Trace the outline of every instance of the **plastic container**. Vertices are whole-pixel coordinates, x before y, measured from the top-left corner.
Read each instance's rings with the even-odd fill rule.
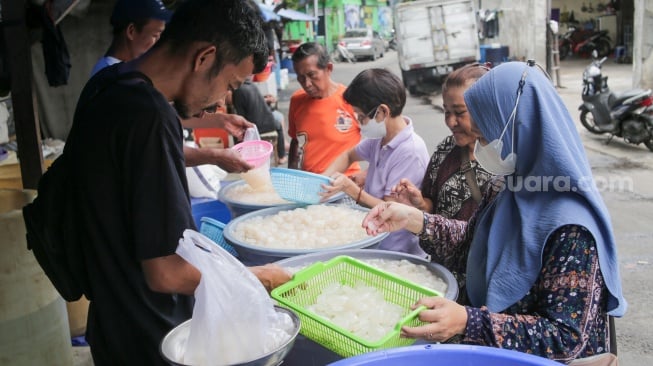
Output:
[[[194,139],[198,146],[203,147],[217,147],[228,148],[230,144],[229,134],[226,130],[219,128],[194,128],[193,133]]]
[[[457,281],[451,272],[443,266],[436,263],[430,262],[423,258],[414,255],[392,251],[373,249],[352,249],[327,252],[323,252],[308,254],[287,258],[276,262],[277,265],[286,268],[299,268],[307,266],[319,261],[325,262],[339,255],[346,255],[361,260],[375,259],[392,260],[407,260],[413,263],[425,265],[431,272],[445,281],[447,288],[444,292],[444,297],[451,300],[456,300],[459,292]],[[289,353],[284,361],[284,365],[293,366],[316,365],[323,365],[341,360],[342,357],[300,334],[297,338],[293,350]],[[418,340],[413,344],[425,344],[430,343],[423,340]]]
[[[407,281],[348,256],[338,256],[326,262],[318,262],[296,273],[291,281],[278,287],[271,292],[271,296],[282,306],[286,307],[296,312],[300,318],[302,323],[301,333],[308,338],[342,356],[347,357],[353,356],[384,348],[406,346],[414,343],[416,339],[400,337],[400,330],[402,326],[418,326],[426,324],[418,319],[418,315],[424,308],[424,306],[411,311],[410,307],[421,298],[431,296],[442,296],[437,292]],[[395,327],[379,340],[366,340],[361,338],[307,309],[307,307],[315,303],[316,299],[326,287],[332,284],[342,284],[353,285],[360,281],[382,292],[386,301],[396,304],[405,309],[405,313]]]
[[[322,197],[318,193],[323,191],[322,184],[328,185],[332,181],[329,177],[300,170],[284,168],[272,168],[270,172],[272,180],[272,185],[279,195],[286,200],[304,204],[314,204],[319,203]]]
[[[325,262],[334,258],[340,255],[345,255],[362,261],[379,259],[388,261],[393,260],[397,261],[406,260],[414,264],[423,265],[427,267],[431,273],[442,279],[448,287],[442,291],[445,298],[456,301],[459,291],[457,281],[451,272],[443,266],[437,263],[431,262],[421,257],[405,253],[384,250],[372,249],[351,249],[349,250],[342,250],[308,254],[284,259],[275,263],[284,268],[299,268],[307,266],[320,261]]]
[[[278,207],[273,207],[252,212],[233,219],[227,224],[223,232],[224,237],[227,242],[235,248],[239,255],[239,259],[246,265],[259,265],[278,261],[290,257],[307,254],[329,252],[344,249],[352,249],[375,248],[381,241],[387,237],[388,233],[384,233],[353,242],[325,248],[299,249],[283,249],[269,248],[243,242],[235,238],[234,233],[234,227],[239,223],[256,216],[267,216],[276,214],[281,211],[294,209],[299,206],[282,206]],[[353,209],[359,210],[367,212],[369,209],[358,206],[349,206]]]
[[[202,223],[201,220],[204,217],[208,217],[227,224],[232,218],[230,211],[224,203],[214,199],[202,198],[204,199],[191,199],[192,205],[191,203],[192,214],[197,228],[200,228]]]
[[[250,141],[245,141],[235,145],[232,148],[240,153],[244,160],[256,167],[259,167],[263,165],[267,162],[269,165],[269,160],[273,149],[273,145],[267,141],[257,140]]]
[[[259,140],[252,140],[242,142],[234,146],[233,149],[237,150],[246,161],[255,167],[255,168],[241,174],[241,176],[253,189],[260,189],[272,185],[270,175],[270,157],[273,150],[273,145],[267,141]]]
[[[289,58],[285,58],[281,60],[281,68],[283,69],[287,69],[289,74],[294,74],[295,72],[293,63],[291,59]]]
[[[235,257],[239,257],[237,251],[230,245],[225,242],[223,235],[223,231],[226,225],[218,220],[213,219],[209,217],[202,217],[201,220],[200,233],[204,235],[226,250]]]
[[[428,344],[426,345],[416,345],[393,349],[377,351],[341,360],[328,364],[330,366],[401,366],[462,365],[505,366],[560,366],[560,363],[541,357],[517,351],[491,347],[467,345],[439,344]]]

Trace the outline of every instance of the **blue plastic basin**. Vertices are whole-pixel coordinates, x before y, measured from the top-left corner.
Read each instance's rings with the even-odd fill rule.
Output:
[[[344,359],[336,362],[330,363],[329,366],[356,366],[360,365],[371,366],[403,366],[407,365],[414,366],[449,365],[464,366],[468,365],[499,366],[560,366],[560,363],[545,358],[516,351],[484,346],[429,344],[427,345],[415,345],[378,351]]]

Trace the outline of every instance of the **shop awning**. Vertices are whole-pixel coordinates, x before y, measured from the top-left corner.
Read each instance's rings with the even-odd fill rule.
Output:
[[[289,9],[281,9],[276,13],[280,16],[287,19],[297,21],[314,21],[315,17],[309,15],[295,10]]]

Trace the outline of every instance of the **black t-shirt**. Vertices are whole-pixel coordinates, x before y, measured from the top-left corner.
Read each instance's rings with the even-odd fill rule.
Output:
[[[193,297],[152,292],[148,287],[140,264],[142,260],[174,254],[184,229],[195,228],[191,210],[185,171],[182,140],[182,127],[173,108],[144,74],[113,82],[122,66],[116,65],[100,71],[86,85],[80,98],[64,154],[69,154],[73,168],[75,206],[78,213],[79,231],[85,241],[84,252],[92,294],[87,326],[87,335],[96,365],[165,365],[158,351],[160,341],[168,331],[192,315]]]
[[[242,116],[249,121],[256,124],[259,132],[264,133],[275,131],[275,123],[274,116],[270,108],[256,86],[249,81],[245,81],[240,87],[232,92],[232,96],[233,104],[237,114]]]

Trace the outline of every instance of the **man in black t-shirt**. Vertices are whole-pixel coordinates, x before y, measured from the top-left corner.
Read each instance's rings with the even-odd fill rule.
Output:
[[[105,68],[90,79],[81,94],[64,152],[70,163],[73,184],[69,187],[76,220],[75,233],[84,244],[83,251],[90,289],[86,295],[91,299],[87,325],[87,337],[95,365],[165,365],[158,348],[165,334],[192,315],[193,295],[200,278],[199,271],[174,253],[185,228],[195,229],[185,175],[181,118],[200,115],[224,97],[228,90],[238,88],[250,74],[262,70],[267,59],[267,50],[258,14],[246,2],[239,0],[186,0],[176,11],[157,44],[140,58]],[[250,268],[269,290],[290,279],[290,275],[274,265]]]

